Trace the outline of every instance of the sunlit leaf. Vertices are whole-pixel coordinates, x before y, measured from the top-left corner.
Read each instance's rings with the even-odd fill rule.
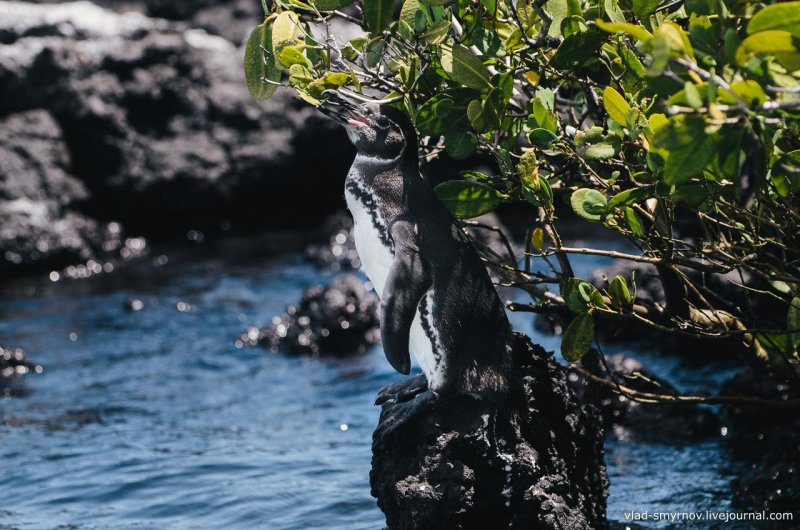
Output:
[[[633,37],[642,42],[647,42],[652,38],[652,34],[643,27],[638,25],[625,22],[608,22],[598,19],[596,22],[597,26],[604,31],[611,33],[625,33]]]
[[[625,127],[626,123],[626,116],[631,107],[625,99],[611,86],[607,86],[603,92],[603,101],[604,107],[610,118],[620,125]]]
[[[489,80],[489,73],[480,59],[464,46],[457,44],[442,46],[441,64],[443,69],[451,79],[465,86],[478,89],[482,89],[487,87],[491,87]]]
[[[251,31],[245,47],[244,66],[245,76],[248,92],[254,99],[265,100],[275,93],[277,87],[276,83],[280,81],[280,72],[275,65],[275,60],[272,54],[272,47],[271,30],[269,26],[259,25]]]
[[[605,196],[597,190],[586,188],[582,188],[573,192],[570,198],[570,202],[575,213],[584,219],[591,221],[597,222],[601,220],[605,214],[607,204],[607,200]]]
[[[742,66],[752,57],[757,55],[768,54],[772,56],[782,65],[792,71],[800,69],[800,54],[798,41],[789,31],[771,30],[753,34],[742,42],[736,52],[736,60]]]
[[[779,30],[788,32],[796,37],[800,37],[800,1],[793,1],[791,2],[785,2],[767,6],[756,13],[749,22],[747,28],[748,33],[752,35],[759,32],[771,30]]]

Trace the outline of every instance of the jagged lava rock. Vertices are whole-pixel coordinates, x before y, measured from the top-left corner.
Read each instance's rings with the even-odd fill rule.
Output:
[[[38,109],[46,110],[58,125],[71,160],[66,172],[82,183],[88,195],[80,201],[80,213],[100,221],[118,220],[131,232],[152,237],[172,237],[192,229],[215,231],[223,220],[248,229],[271,227],[312,226],[341,203],[341,180],[330,176],[346,174],[352,148],[341,130],[307,104],[293,100],[290,91],[281,91],[263,105],[250,100],[242,75],[242,50],[229,41],[183,23],[149,18],[139,13],[115,13],[87,2],[41,5],[19,2],[1,2],[0,11],[0,85],[0,117]]]
[[[731,464],[737,475],[732,484],[734,495],[734,506],[739,510],[796,513],[800,502],[800,408],[770,408],[752,405],[725,405],[722,409],[727,433],[726,444],[732,455]],[[724,383],[720,393],[724,395],[754,397],[775,401],[800,400],[800,385],[774,382],[749,370],[734,376]],[[796,528],[796,521],[785,527]],[[775,528],[784,528],[776,524]]]
[[[403,421],[405,403],[401,401],[409,386],[419,385],[420,376],[384,389],[381,416],[379,427],[374,436],[371,478],[372,493],[386,516],[387,526],[392,529],[458,528],[463,529],[509,528],[564,529],[606,529],[606,502],[608,483],[603,457],[603,426],[594,406],[582,404],[568,386],[565,370],[554,361],[553,356],[521,335],[516,335],[515,350],[520,378],[519,388],[506,404],[500,406],[468,396],[443,397],[425,410]],[[400,423],[391,434],[384,436],[382,426],[400,419]]]
[[[17,113],[0,120],[3,137],[0,141],[0,273],[12,274],[20,270],[45,270],[60,269],[75,263],[85,264],[96,258],[106,260],[119,257],[118,251],[126,245],[119,223],[102,223],[88,217],[76,209],[89,196],[84,184],[69,174],[70,158],[60,127],[49,112],[40,109]],[[95,268],[101,263],[94,261],[88,265]],[[136,245],[142,248],[143,240],[136,240]]]
[[[337,272],[355,270],[361,268],[361,263],[355,245],[353,233],[353,221],[351,215],[345,211],[339,211],[326,218],[322,224],[321,231],[328,239],[324,242],[313,242],[306,247],[304,254],[305,258],[319,268],[326,268]]]
[[[351,355],[365,352],[372,345],[379,341],[378,298],[367,290],[359,278],[351,274],[343,274],[333,279],[328,285],[309,288],[304,292],[300,303],[289,307],[284,315],[273,317],[272,322],[264,328],[252,328],[239,339],[243,344],[263,346],[274,352],[311,355]]]

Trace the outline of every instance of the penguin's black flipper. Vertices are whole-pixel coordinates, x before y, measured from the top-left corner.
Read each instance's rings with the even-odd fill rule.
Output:
[[[381,300],[381,336],[386,357],[390,364],[402,374],[409,374],[411,366],[409,347],[410,329],[420,301],[431,286],[431,279],[418,251],[412,237],[413,226],[406,222],[399,221],[394,223],[391,230],[395,245],[395,257],[388,273]]]

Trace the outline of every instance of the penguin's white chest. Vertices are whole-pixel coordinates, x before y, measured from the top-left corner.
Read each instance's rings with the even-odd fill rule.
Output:
[[[382,233],[387,233],[388,227],[377,211],[370,212],[366,205],[354,194],[345,190],[346,201],[354,221],[354,242],[364,271],[373,285],[378,296],[382,297],[388,274],[394,259],[393,251],[383,242]],[[445,362],[445,355],[435,355],[436,350],[441,347],[438,343],[438,336],[434,322],[435,308],[433,304],[433,293],[430,290],[424,299],[424,323],[418,309],[411,326],[409,341],[409,348],[426,377],[431,389],[438,389],[443,381]]]

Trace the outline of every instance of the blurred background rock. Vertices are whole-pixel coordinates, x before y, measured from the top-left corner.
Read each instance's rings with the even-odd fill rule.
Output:
[[[342,207],[341,180],[353,153],[344,133],[309,106],[282,92],[265,104],[251,102],[241,76],[242,40],[261,14],[259,2],[199,0],[176,2],[161,0],[126,1],[102,0],[97,2],[0,2],[0,272],[5,277],[33,271],[52,270],[117,255],[132,236],[166,241],[193,231],[197,234],[275,228],[316,226],[328,213]]]

